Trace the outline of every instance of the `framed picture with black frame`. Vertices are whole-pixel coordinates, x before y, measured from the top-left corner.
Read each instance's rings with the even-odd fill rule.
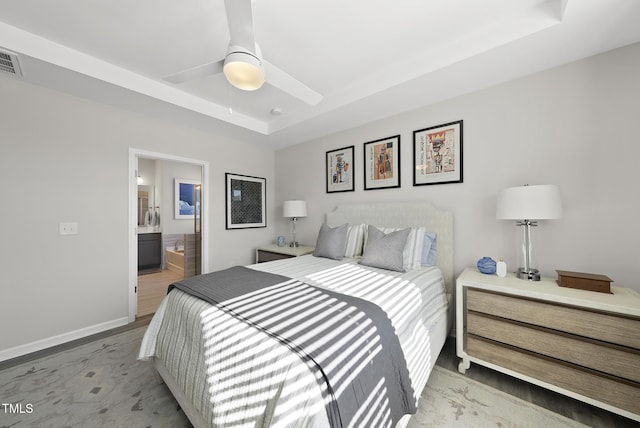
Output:
[[[226,173],[226,229],[237,229],[266,227],[266,179],[262,178],[229,173]]]
[[[326,152],[326,193],[345,192],[354,191],[354,146],[346,147]]]
[[[457,121],[413,131],[413,157],[414,161],[413,176],[413,182],[414,186],[463,182],[463,120]]]
[[[365,143],[364,144],[364,190],[369,190],[389,188],[396,188],[401,186],[400,175],[400,135],[393,136]]]

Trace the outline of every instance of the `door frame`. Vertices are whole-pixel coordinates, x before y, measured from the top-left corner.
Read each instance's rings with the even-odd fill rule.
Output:
[[[209,187],[209,161],[194,159],[133,148],[129,148],[129,180],[129,228],[128,232],[129,246],[129,291],[128,322],[135,322],[137,310],[137,269],[138,253],[137,230],[138,223],[137,202],[137,194],[138,186],[137,181],[138,159],[142,158],[185,163],[200,166],[202,170],[202,197],[201,208],[203,213],[202,220],[201,243],[201,273],[209,272],[209,202],[210,196]]]

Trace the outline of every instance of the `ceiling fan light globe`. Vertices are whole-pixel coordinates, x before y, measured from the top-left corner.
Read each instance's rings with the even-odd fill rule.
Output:
[[[228,81],[234,86],[242,90],[249,91],[257,90],[264,84],[265,76],[261,61],[257,58],[249,53],[243,52],[233,52],[228,54],[225,60],[223,71]]]

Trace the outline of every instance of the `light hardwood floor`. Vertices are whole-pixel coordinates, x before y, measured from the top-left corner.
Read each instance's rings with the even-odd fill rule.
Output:
[[[155,313],[162,300],[166,295],[168,286],[172,283],[182,279],[182,276],[174,272],[167,270],[163,270],[159,272],[138,276],[138,304],[136,317],[141,317]]]

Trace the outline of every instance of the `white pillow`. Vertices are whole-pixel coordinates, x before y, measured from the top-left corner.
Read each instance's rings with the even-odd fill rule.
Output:
[[[411,228],[409,235],[406,241],[403,253],[403,264],[405,271],[413,269],[419,269],[422,265],[422,251],[423,251],[426,228],[422,227],[417,228]],[[381,228],[377,228],[386,234],[404,229],[402,228]],[[364,244],[366,249],[367,236],[365,234],[365,239]]]
[[[363,256],[364,243],[364,239],[366,231],[367,225],[365,224],[360,224],[358,225],[349,225],[347,233],[347,241],[346,246],[345,257],[350,258],[354,258]]]

